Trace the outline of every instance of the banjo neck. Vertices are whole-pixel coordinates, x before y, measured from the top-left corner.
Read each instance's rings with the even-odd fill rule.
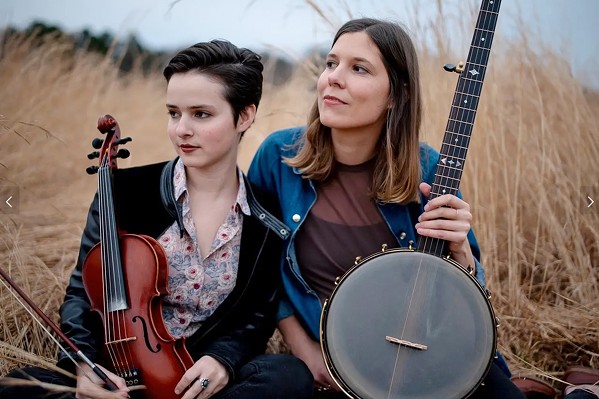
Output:
[[[456,66],[445,66],[445,70],[459,72],[458,79],[440,152],[429,199],[432,199],[445,194],[457,195],[465,162],[488,62],[498,16],[501,0],[482,0],[481,6],[470,47],[466,63],[461,63]],[[428,237],[422,237],[418,243],[418,250],[440,257],[447,255],[448,242],[440,239]]]

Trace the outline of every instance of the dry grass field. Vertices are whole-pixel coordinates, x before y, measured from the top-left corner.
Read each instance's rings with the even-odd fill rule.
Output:
[[[572,77],[567,59],[522,39],[501,42],[497,37],[486,79],[462,185],[463,192],[474,212],[474,228],[481,245],[492,301],[502,325],[499,330],[499,350],[506,356],[514,372],[556,378],[569,364],[599,366],[599,204],[586,208],[587,187],[594,186],[599,202],[599,94],[588,89]],[[99,114],[110,113],[119,121],[123,134],[134,138],[127,146],[133,156],[118,163],[121,168],[169,159],[175,154],[165,134],[164,82],[161,76],[134,72],[121,77],[110,59],[72,50],[68,42],[52,41],[34,47],[29,39],[9,41],[0,52],[0,185],[17,185],[20,190],[19,214],[0,214],[0,264],[55,321],[69,275],[75,261],[85,215],[97,181],[85,173],[91,140],[98,136],[95,126]],[[303,123],[314,94],[315,71],[312,64],[303,61],[286,84],[275,87],[267,82],[257,119],[243,141],[239,164],[246,169],[257,146],[272,130]],[[54,359],[57,349],[4,287],[0,286],[0,375],[18,364],[36,364]],[[417,39],[420,50],[425,111],[423,139],[439,149],[457,76],[442,72],[441,65],[454,60],[444,51],[433,51]]]

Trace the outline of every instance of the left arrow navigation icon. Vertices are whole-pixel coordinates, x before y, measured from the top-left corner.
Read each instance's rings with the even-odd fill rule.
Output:
[[[18,213],[19,203],[19,187],[13,184],[2,182],[0,185],[0,214],[13,214]]]

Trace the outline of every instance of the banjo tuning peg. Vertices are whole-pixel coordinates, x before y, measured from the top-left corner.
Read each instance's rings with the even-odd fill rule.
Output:
[[[451,64],[445,64],[443,67],[445,71],[449,72],[453,72],[460,73],[464,71],[464,69],[465,65],[463,61],[460,61],[457,65]]]

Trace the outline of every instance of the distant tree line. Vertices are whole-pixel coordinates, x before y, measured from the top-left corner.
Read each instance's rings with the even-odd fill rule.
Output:
[[[60,27],[40,21],[34,21],[27,28],[20,30],[14,27],[6,27],[0,36],[0,45],[14,37],[27,37],[37,46],[41,46],[49,40],[66,40],[73,43],[75,51],[86,51],[110,57],[122,73],[126,73],[139,68],[145,73],[153,73],[161,70],[173,54],[173,52],[151,50],[143,46],[134,33],[123,39],[116,39],[114,35],[107,31],[94,35],[88,28],[73,34],[64,32]],[[272,70],[265,76],[277,85],[286,82],[294,71],[294,64],[287,59],[262,52],[263,60]]]
[[[159,68],[169,54],[163,51],[154,51],[144,47],[134,34],[129,35],[125,40],[117,40],[111,33],[106,31],[96,35],[87,29],[71,34],[63,32],[60,27],[40,21],[34,21],[27,28],[20,30],[11,26],[4,29],[2,36],[3,43],[16,36],[29,38],[35,46],[41,46],[49,40],[66,40],[74,44],[74,50],[82,50],[111,57],[123,73],[130,72],[138,62],[143,72],[152,72]]]

